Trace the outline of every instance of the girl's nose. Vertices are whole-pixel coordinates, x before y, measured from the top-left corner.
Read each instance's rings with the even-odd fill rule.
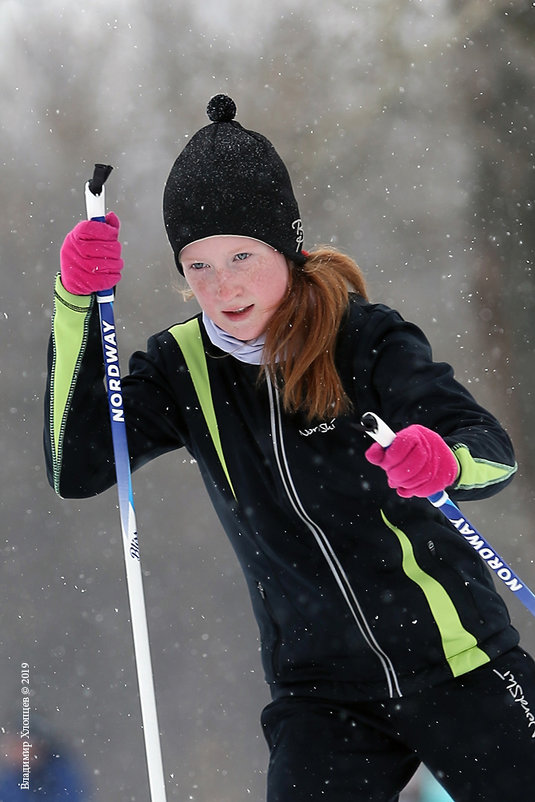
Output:
[[[239,293],[239,287],[236,278],[232,271],[224,268],[216,270],[217,291],[218,297],[222,300],[227,300],[236,297]]]

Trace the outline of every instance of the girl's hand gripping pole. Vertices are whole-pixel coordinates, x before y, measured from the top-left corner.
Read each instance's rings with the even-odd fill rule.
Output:
[[[130,609],[132,632],[143,728],[151,802],[166,802],[166,794],[153,677],[144,593],[131,478],[130,463],[126,432],[113,307],[114,293],[113,289],[97,292],[108,398],[116,471],[124,557]],[[104,184],[112,169],[109,165],[96,164],[92,179],[86,183],[85,192],[87,218],[105,223],[105,197]]]
[[[427,497],[428,501],[439,509],[465,539],[479,554],[493,572],[515,595],[530,612],[535,616],[535,595],[522,581],[513,570],[499,555],[471,523],[464,517],[459,508],[450,498],[446,491],[442,491]],[[368,412],[361,417],[361,424],[368,435],[386,449],[391,445],[396,436],[394,431],[374,413]]]

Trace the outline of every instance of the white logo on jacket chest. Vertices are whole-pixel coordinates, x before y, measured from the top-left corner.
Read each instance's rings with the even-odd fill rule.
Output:
[[[314,427],[305,429],[300,429],[299,432],[302,436],[307,437],[317,433],[324,434],[335,429],[335,425],[336,419],[333,419],[329,422],[323,422],[319,424]]]

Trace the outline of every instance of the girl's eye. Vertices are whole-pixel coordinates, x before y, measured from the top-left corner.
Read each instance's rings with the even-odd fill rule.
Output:
[[[200,270],[207,266],[207,264],[203,262],[194,262],[189,265],[189,269],[194,270]]]
[[[234,259],[237,261],[242,261],[247,259],[250,255],[248,252],[242,252],[235,254]]]

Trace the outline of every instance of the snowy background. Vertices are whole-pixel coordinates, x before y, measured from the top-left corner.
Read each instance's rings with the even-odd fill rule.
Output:
[[[126,269],[116,306],[122,362],[154,332],[193,313],[176,291],[177,279],[161,218],[162,188],[172,163],[190,135],[207,122],[205,104],[215,92],[230,93],[238,107],[238,121],[269,136],[290,168],[305,224],[305,247],[330,242],[351,253],[365,271],[373,300],[387,302],[424,328],[438,357],[453,363],[459,378],[503,421],[514,439],[521,470],[514,484],[494,500],[467,506],[465,512],[529,586],[535,587],[533,504],[535,474],[533,337],[535,225],[533,3],[498,0],[423,0],[397,4],[387,0],[315,0],[252,2],[217,0],[197,4],[180,0],[121,0],[71,4],[48,0],[1,0],[0,5],[0,191],[1,551],[0,710],[3,731],[20,727],[20,663],[30,664],[32,709],[45,717],[78,757],[97,801],[147,799],[147,785],[115,490],[87,502],[60,501],[46,484],[41,445],[43,391],[53,283],[63,236],[84,214],[83,187],[97,161],[115,165],[107,186],[108,206],[121,216]],[[257,720],[268,698],[259,661],[257,634],[239,568],[209,505],[196,468],[183,453],[160,458],[133,476],[169,799],[221,802],[263,798],[267,752]],[[509,592],[510,611],[528,649],[535,651],[535,623]]]

